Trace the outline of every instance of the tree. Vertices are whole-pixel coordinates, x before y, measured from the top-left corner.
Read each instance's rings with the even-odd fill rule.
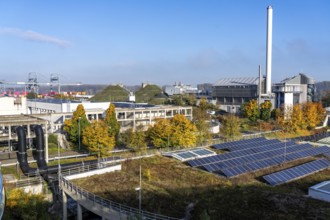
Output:
[[[277,120],[281,113],[281,112],[280,108],[275,108],[277,109],[273,109],[271,112],[271,118],[275,120]]]
[[[71,141],[77,143],[79,140],[79,136],[81,140],[82,138],[82,130],[90,124],[86,117],[85,110],[82,104],[79,104],[76,109],[73,113],[72,119],[68,119],[64,121],[64,129],[67,133],[68,131],[69,138]]]
[[[108,152],[112,150],[115,144],[115,141],[113,136],[109,136],[108,133],[108,128],[106,124],[101,120],[97,120],[99,121],[94,121],[88,126],[83,129],[83,139],[82,141],[84,145],[86,145],[90,152],[98,152],[102,155],[100,156],[107,155],[108,155]]]
[[[40,194],[25,193],[23,189],[19,188],[15,188],[10,191],[7,187],[6,192],[6,204],[5,210],[4,215],[2,219],[13,219],[17,220],[36,219],[59,219],[59,216],[51,216],[47,211],[50,205],[50,203],[46,200],[44,195]]]
[[[233,114],[229,114],[231,115],[227,115],[223,116],[221,133],[223,134],[225,138],[233,139],[240,136],[241,135],[239,130],[240,128],[240,121],[238,117]]]
[[[325,107],[324,109],[321,102],[318,102],[313,104],[317,105],[316,106],[317,117],[318,123],[322,122],[325,118],[327,113]]]
[[[202,97],[199,102],[199,109],[204,112],[206,113],[207,109],[208,111],[209,106],[208,99],[207,101],[206,97]]]
[[[27,93],[27,94],[26,98],[29,99],[36,99],[37,98],[37,94],[34,92],[31,92]]]
[[[181,95],[173,95],[172,97],[172,101],[173,105],[182,106],[184,105],[183,96],[184,95],[179,94]]]
[[[308,102],[304,104],[303,105],[303,109],[304,117],[306,121],[307,127],[308,129],[312,129],[315,128],[318,124],[324,120],[326,114],[326,110],[323,108],[321,103],[318,103]]]
[[[195,125],[183,115],[179,114],[177,114],[170,120],[172,133],[171,138],[172,144],[174,147],[181,146],[187,147],[196,145],[196,133],[197,129]]]
[[[147,132],[149,137],[151,141],[154,146],[162,148],[172,146],[171,143],[172,143],[170,137],[171,139],[172,132],[170,120],[162,118],[158,118],[160,119],[156,119],[156,121],[154,125],[150,127],[149,127]]]
[[[115,106],[114,104],[110,104],[108,109],[106,111],[106,115],[104,121],[105,123],[108,127],[108,135],[115,138],[116,142],[118,142],[118,137],[120,130],[120,125],[117,120],[115,110]]]
[[[327,91],[324,95],[323,93],[321,100],[323,107],[329,107],[330,105],[330,91]]]
[[[196,142],[197,129],[195,125],[183,115],[177,114],[171,120],[165,119],[158,119],[155,124],[148,129],[148,136],[153,144],[157,147],[164,147],[169,146],[174,147],[183,146],[187,147],[188,146],[195,146]]]
[[[271,112],[272,104],[270,101],[266,101],[260,104],[260,119],[265,120],[263,121],[267,121],[269,120],[271,116]]]
[[[186,104],[186,105],[191,106],[195,106],[196,104],[196,96],[191,94],[187,94],[189,95],[184,96],[184,100]]]
[[[144,126],[142,125],[140,125],[136,127],[135,131],[133,131],[130,141],[128,146],[132,148],[136,151],[145,151],[147,146],[146,141],[146,135],[144,131]]]
[[[283,105],[280,109],[280,113],[277,118],[277,121],[280,126],[281,126],[285,133],[286,132],[292,132],[292,123],[291,118],[292,120],[292,114],[293,110],[292,106],[288,105],[287,106]]]
[[[256,122],[257,120],[260,116],[260,112],[257,101],[253,99],[245,105],[245,109],[244,111],[249,120],[253,121],[251,122]]]
[[[315,104],[311,102],[306,102],[308,103],[304,103],[303,106],[304,117],[306,121],[307,127],[308,129],[312,129],[315,128],[318,123],[319,123],[317,113],[317,109]]]
[[[205,142],[209,141],[212,137],[212,135],[209,130],[210,128],[210,116],[207,112],[207,110],[209,107],[209,105],[207,99],[204,97],[200,99],[199,106],[193,109],[194,110],[193,114],[194,116],[193,121],[197,129],[197,133],[196,140],[198,144],[202,144]]]
[[[295,104],[292,109],[291,117],[291,121],[290,125],[292,130],[295,132],[299,132],[300,130],[304,130],[306,128],[306,124],[304,118],[304,116],[301,105],[299,104]]]
[[[210,121],[202,120],[197,120],[199,121],[195,121],[195,125],[197,130],[196,141],[197,144],[202,144],[211,140],[212,139],[212,135],[210,131]]]

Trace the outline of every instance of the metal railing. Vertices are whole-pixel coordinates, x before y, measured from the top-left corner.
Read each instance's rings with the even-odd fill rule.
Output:
[[[27,176],[29,177],[22,177],[18,180],[16,182],[16,187],[19,188],[20,188],[33,185],[42,184],[43,184],[43,178],[41,176],[37,176],[31,177]]]
[[[66,176],[80,173],[87,172],[94,170],[100,169],[101,168],[105,168],[111,166],[112,166],[116,163],[115,162],[111,163],[98,162],[91,164],[86,164],[86,166],[83,162],[78,166],[73,168],[65,169],[61,168],[61,175]]]
[[[75,185],[64,177],[60,175],[60,184],[62,189],[63,187],[74,194],[82,199],[84,199],[88,200],[94,204],[97,204],[110,209],[116,212],[120,215],[125,215],[131,217],[136,217],[137,219],[156,220],[176,220],[179,218],[175,218],[162,215],[145,211],[141,210],[115,202],[103,198],[87,191],[78,186]]]

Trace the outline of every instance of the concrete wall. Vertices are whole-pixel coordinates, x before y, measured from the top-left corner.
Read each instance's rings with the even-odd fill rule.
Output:
[[[24,97],[0,97],[0,115],[10,115],[25,114],[27,113],[26,102],[26,98]]]
[[[330,188],[326,186],[330,184],[330,181],[326,181],[321,183],[320,183],[309,188],[308,193],[309,196],[313,198],[325,201],[330,202],[330,191],[324,190],[319,188]]]
[[[81,178],[85,178],[90,176],[103,174],[105,173],[117,171],[119,171],[123,168],[122,167],[121,164],[117,165],[109,167],[99,169],[86,172],[76,174],[67,176],[65,178],[69,180]]]

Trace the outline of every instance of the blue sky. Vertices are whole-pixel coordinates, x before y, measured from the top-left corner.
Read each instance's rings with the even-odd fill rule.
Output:
[[[67,83],[75,82],[108,84],[119,83],[134,85],[146,82],[162,85],[178,82],[195,85],[199,83],[214,83],[220,79],[229,77],[258,76],[258,65],[262,66],[263,74],[265,69],[266,27],[267,5],[273,5],[273,82],[278,82],[287,77],[303,72],[318,81],[330,80],[330,1],[326,0],[248,0],[123,0],[73,1],[0,0],[0,80],[13,81],[26,81],[30,72],[37,72],[40,81],[48,82],[51,73],[59,73],[62,82]]]

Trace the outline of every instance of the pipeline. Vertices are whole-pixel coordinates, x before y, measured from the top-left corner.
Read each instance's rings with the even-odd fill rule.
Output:
[[[24,129],[21,125],[16,128],[16,132],[18,137],[18,147],[17,158],[21,169],[24,175],[29,176],[35,176],[36,174],[36,169],[34,168],[30,168],[28,162],[27,158],[26,143],[26,134]]]
[[[40,125],[36,125],[32,128],[34,131],[36,136],[33,140],[34,144],[36,147],[35,151],[34,149],[33,152],[33,156],[37,163],[41,177],[42,176],[47,182],[48,178],[48,169],[47,164],[45,160],[44,151],[44,147],[45,143],[44,138],[44,133],[42,128]]]

